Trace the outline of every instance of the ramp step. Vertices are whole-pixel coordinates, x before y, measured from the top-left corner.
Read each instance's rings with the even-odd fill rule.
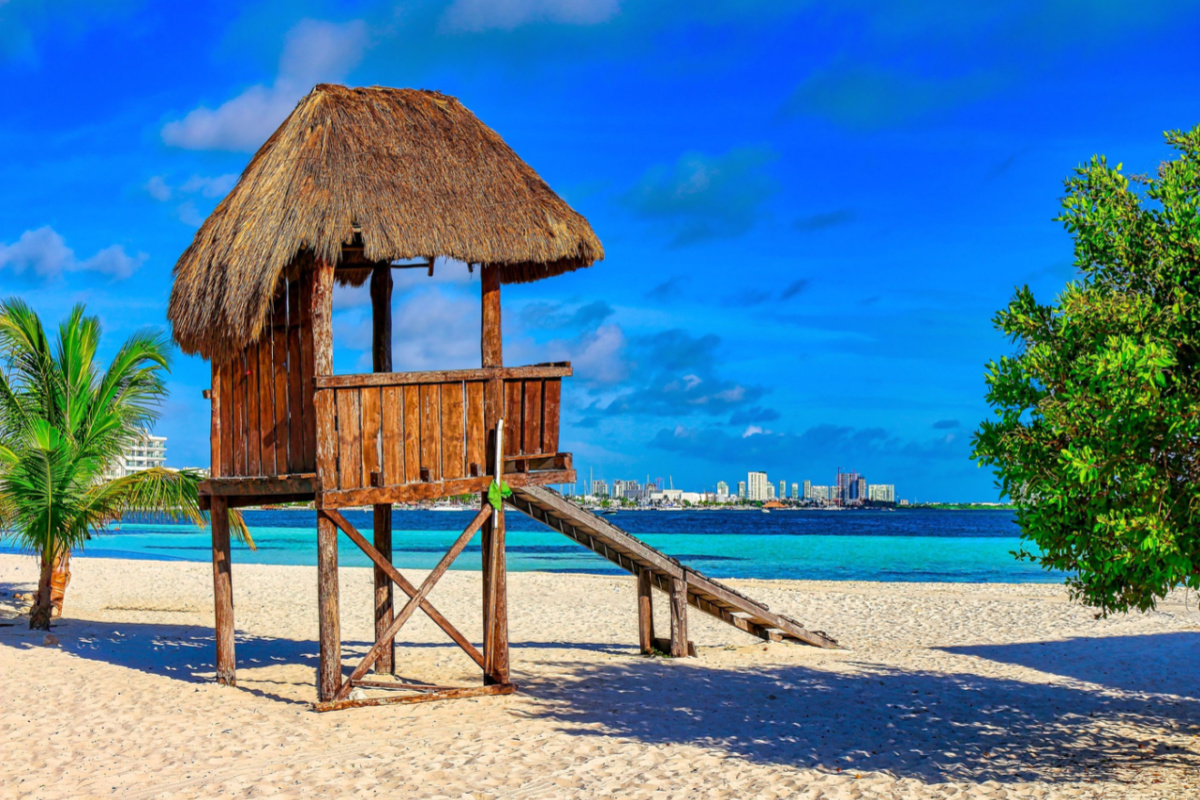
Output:
[[[515,487],[508,503],[534,519],[561,533],[627,571],[649,573],[652,584],[669,593],[673,579],[682,578],[687,582],[689,605],[764,640],[792,641],[828,648],[837,648],[837,642],[826,634],[807,630],[796,620],[771,612],[769,607],[690,568],[544,486]]]

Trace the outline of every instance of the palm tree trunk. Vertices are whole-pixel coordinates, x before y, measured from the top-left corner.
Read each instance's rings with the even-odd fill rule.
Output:
[[[45,556],[49,555],[43,552],[38,589],[33,606],[30,613],[30,628],[36,630],[50,630],[52,606],[51,598],[54,567],[54,561]]]
[[[64,548],[54,567],[51,579],[51,593],[52,617],[61,618],[65,596],[66,589],[71,579],[70,564],[70,550]]]

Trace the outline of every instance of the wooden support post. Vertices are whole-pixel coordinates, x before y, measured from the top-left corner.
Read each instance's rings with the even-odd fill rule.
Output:
[[[223,685],[236,685],[235,670],[235,645],[231,566],[231,555],[227,498],[215,495],[211,501],[211,524],[214,591],[216,658],[216,681]]]
[[[378,265],[373,271],[370,284],[373,316],[373,372],[392,372],[392,332],[391,299],[393,284],[390,265]],[[375,632],[377,641],[391,625],[394,613],[393,584],[387,573],[376,564],[374,571],[375,597]],[[375,504],[373,518],[373,545],[390,564],[392,558],[392,504]],[[384,674],[395,674],[395,646],[393,640],[375,662],[374,672]]]
[[[324,701],[332,700],[341,682],[340,628],[338,574],[337,529],[329,518],[317,513],[319,660],[318,671],[318,700]],[[317,260],[314,266],[311,313],[314,359],[314,376],[332,375],[332,336],[331,323],[334,270],[332,265]],[[330,473],[336,435],[332,414],[331,393],[326,390],[316,404],[316,493],[319,509],[323,490],[336,483],[336,477]]]
[[[509,683],[504,511],[502,507],[490,516],[481,533],[484,627],[484,685]],[[481,367],[503,367],[500,292],[500,270],[497,265],[483,264],[481,270]],[[503,458],[500,423],[504,413],[503,379],[492,379],[485,386],[485,423],[489,438],[490,451],[487,455],[493,478],[500,481],[503,476]],[[488,495],[484,492],[480,500],[486,507]]]
[[[670,604],[671,620],[671,639],[670,656],[675,657],[685,657],[689,654],[688,649],[687,613],[688,606],[687,597],[687,582],[685,577],[672,577],[671,582]]]
[[[639,639],[640,652],[644,655],[652,655],[654,651],[654,627],[652,597],[651,592],[652,587],[651,572],[644,568],[639,568],[637,572]]]

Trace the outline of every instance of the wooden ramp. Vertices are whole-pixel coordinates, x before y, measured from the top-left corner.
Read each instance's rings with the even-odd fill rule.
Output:
[[[553,490],[542,486],[514,487],[508,503],[518,510],[554,529],[634,575],[648,575],[651,584],[671,595],[673,582],[681,580],[685,583],[688,604],[741,630],[766,640],[797,642],[825,648],[837,648],[837,641],[820,631],[810,631],[794,619],[770,611],[768,607],[684,565],[612,524],[605,519],[577,505]]]

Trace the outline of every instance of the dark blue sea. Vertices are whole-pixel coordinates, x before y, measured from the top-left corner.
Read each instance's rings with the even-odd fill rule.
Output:
[[[1060,582],[1063,576],[1012,556],[1020,543],[1012,512],[1004,510],[814,511],[753,511],[620,511],[607,519],[711,577],[791,579],[966,582]],[[209,561],[211,552],[208,532],[184,525],[126,522],[120,530],[95,535],[81,555],[95,557]],[[508,567],[514,571],[620,573],[617,568],[567,538],[514,511],[507,514]],[[315,512],[308,510],[245,511],[258,550],[234,544],[233,563],[315,565]],[[394,560],[399,568],[431,568],[471,519],[471,512],[395,511],[394,516]],[[340,542],[340,562],[348,566],[369,566],[369,560],[343,535]],[[480,569],[478,537],[453,566],[457,569]],[[345,516],[370,538],[371,514],[351,511]]]

